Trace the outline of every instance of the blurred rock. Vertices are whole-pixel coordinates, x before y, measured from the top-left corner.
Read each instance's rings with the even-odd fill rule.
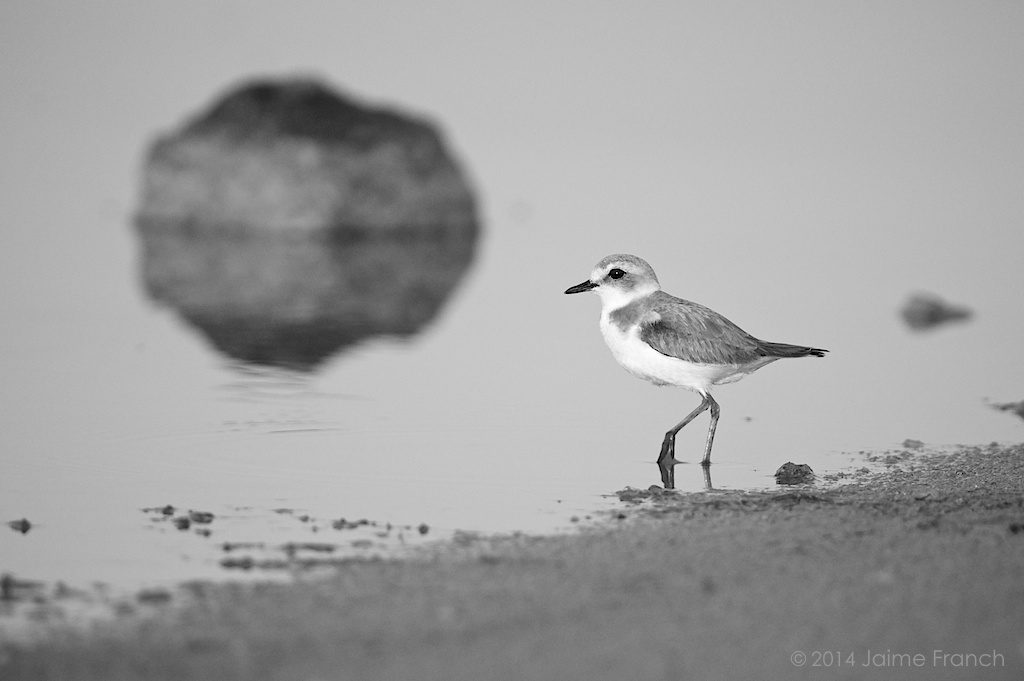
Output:
[[[952,321],[969,319],[973,313],[969,308],[948,304],[939,297],[929,294],[915,294],[908,299],[901,310],[901,315],[908,326],[915,330],[925,330]]]
[[[235,90],[180,131],[156,141],[149,155],[137,225],[141,240],[141,273],[149,297],[176,310],[227,356],[250,363],[308,370],[347,346],[376,335],[411,336],[436,315],[473,260],[478,230],[472,193],[432,127],[396,113],[359,106],[313,81],[257,82]]]
[[[149,151],[138,218],[144,222],[164,221],[201,227],[237,224],[280,232],[306,231],[350,226],[381,231],[440,225],[476,231],[475,204],[471,190],[443,146],[439,134],[427,123],[395,112],[361,106],[312,80],[257,81],[239,86],[181,129],[157,140]]]

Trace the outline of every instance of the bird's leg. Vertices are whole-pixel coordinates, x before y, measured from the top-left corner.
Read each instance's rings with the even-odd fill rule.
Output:
[[[707,437],[705,455],[701,463],[705,468],[710,466],[711,462],[711,452],[715,433],[720,414],[720,408],[718,403],[709,395],[704,398],[710,402],[710,407],[711,419]]]
[[[660,464],[674,465],[677,461],[674,456],[675,436],[685,426],[704,411],[714,404],[713,409],[717,410],[718,406],[708,395],[704,395],[701,404],[688,415],[680,422],[666,433],[657,462]]]

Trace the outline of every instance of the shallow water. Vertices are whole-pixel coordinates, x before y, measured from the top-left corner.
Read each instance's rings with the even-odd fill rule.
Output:
[[[16,56],[0,69],[9,99],[1,115],[9,142],[0,162],[6,233],[0,259],[0,400],[0,521],[30,519],[26,535],[0,526],[0,571],[32,579],[138,584],[241,574],[221,567],[223,541],[263,543],[267,557],[289,542],[337,543],[336,556],[366,556],[448,536],[457,530],[546,532],[564,529],[615,503],[607,494],[660,482],[655,459],[663,432],[698,403],[691,393],[645,385],[616,367],[599,337],[597,299],[561,294],[609,252],[630,251],[649,259],[669,292],[710,305],[758,337],[830,348],[828,358],[778,362],[716,393],[722,409],[711,476],[717,489],[770,487],[774,469],[787,460],[810,464],[819,474],[862,465],[856,451],[895,448],[907,437],[939,444],[1021,440],[1024,422],[984,403],[1024,399],[1020,260],[1024,144],[1017,119],[1021,78],[1003,65],[1020,62],[1020,41],[990,39],[1011,22],[976,12],[988,38],[950,42],[940,28],[967,21],[947,11],[936,22],[937,49],[910,16],[860,17],[853,32],[808,13],[790,28],[753,20],[726,34],[698,30],[684,39],[668,28],[694,24],[682,16],[650,17],[643,32],[603,11],[566,19],[585,40],[569,55],[560,32],[499,17],[458,17],[434,27],[446,48],[417,65],[393,58],[350,72],[331,65],[365,63],[366,44],[334,34],[376,35],[374,44],[401,44],[432,19],[409,6],[409,26],[364,9],[357,23],[329,14],[282,38],[288,58],[266,54],[262,28],[280,19],[260,10],[242,30],[231,21],[231,44],[252,48],[243,64],[222,52],[216,28],[193,44],[203,68],[173,58],[150,63],[101,50],[115,24],[95,9],[57,23],[5,7],[5,43]],[[239,77],[291,68],[295,60],[352,90],[434,113],[482,197],[482,243],[436,314],[419,329],[338,344],[316,360],[261,366],[146,287],[145,246],[134,226],[140,162],[147,143]],[[918,289],[934,291],[975,309],[974,319],[926,333],[911,333],[897,317],[901,301]],[[458,49],[478,49],[457,25],[482,21],[505,27],[479,58],[492,73],[476,97],[465,97],[464,81],[475,68]],[[676,482],[680,490],[700,490],[705,416],[680,433]],[[149,56],[171,28],[192,26],[191,10],[138,22],[121,49]],[[168,505],[214,513],[209,536],[177,530],[140,509]],[[340,518],[414,528],[382,538],[329,527]],[[770,74],[773,86],[760,100],[734,100],[751,73]],[[644,45],[626,71],[604,36],[616,24],[624,45]],[[143,94],[117,108],[83,82]],[[846,64],[852,68],[815,81],[805,64]],[[517,60],[526,24],[538,32],[525,66]],[[712,69],[684,69],[689,49],[704,54]],[[315,26],[333,26],[321,42],[306,34]],[[48,61],[30,59],[41,45],[51,45]],[[894,77],[900,97],[876,85]],[[899,22],[917,27],[909,47]],[[695,26],[730,22],[706,15]]]

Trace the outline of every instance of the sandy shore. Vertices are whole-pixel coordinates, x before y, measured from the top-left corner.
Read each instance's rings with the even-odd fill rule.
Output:
[[[804,486],[762,493],[640,494],[621,514],[569,537],[469,537],[424,559],[399,562],[354,562],[326,580],[294,585],[194,586],[149,617],[129,615],[87,629],[50,624],[37,643],[0,643],[0,679],[586,679],[1024,679],[1024,447],[966,447],[953,454],[916,456],[882,473],[865,475],[836,487]]]

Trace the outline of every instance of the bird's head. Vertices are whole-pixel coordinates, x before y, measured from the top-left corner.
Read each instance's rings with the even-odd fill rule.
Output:
[[[660,284],[652,267],[645,261],[637,256],[626,254],[614,254],[606,257],[599,261],[592,271],[589,279],[566,290],[566,294],[593,291],[601,297],[603,306],[607,308],[617,308],[660,289]]]

